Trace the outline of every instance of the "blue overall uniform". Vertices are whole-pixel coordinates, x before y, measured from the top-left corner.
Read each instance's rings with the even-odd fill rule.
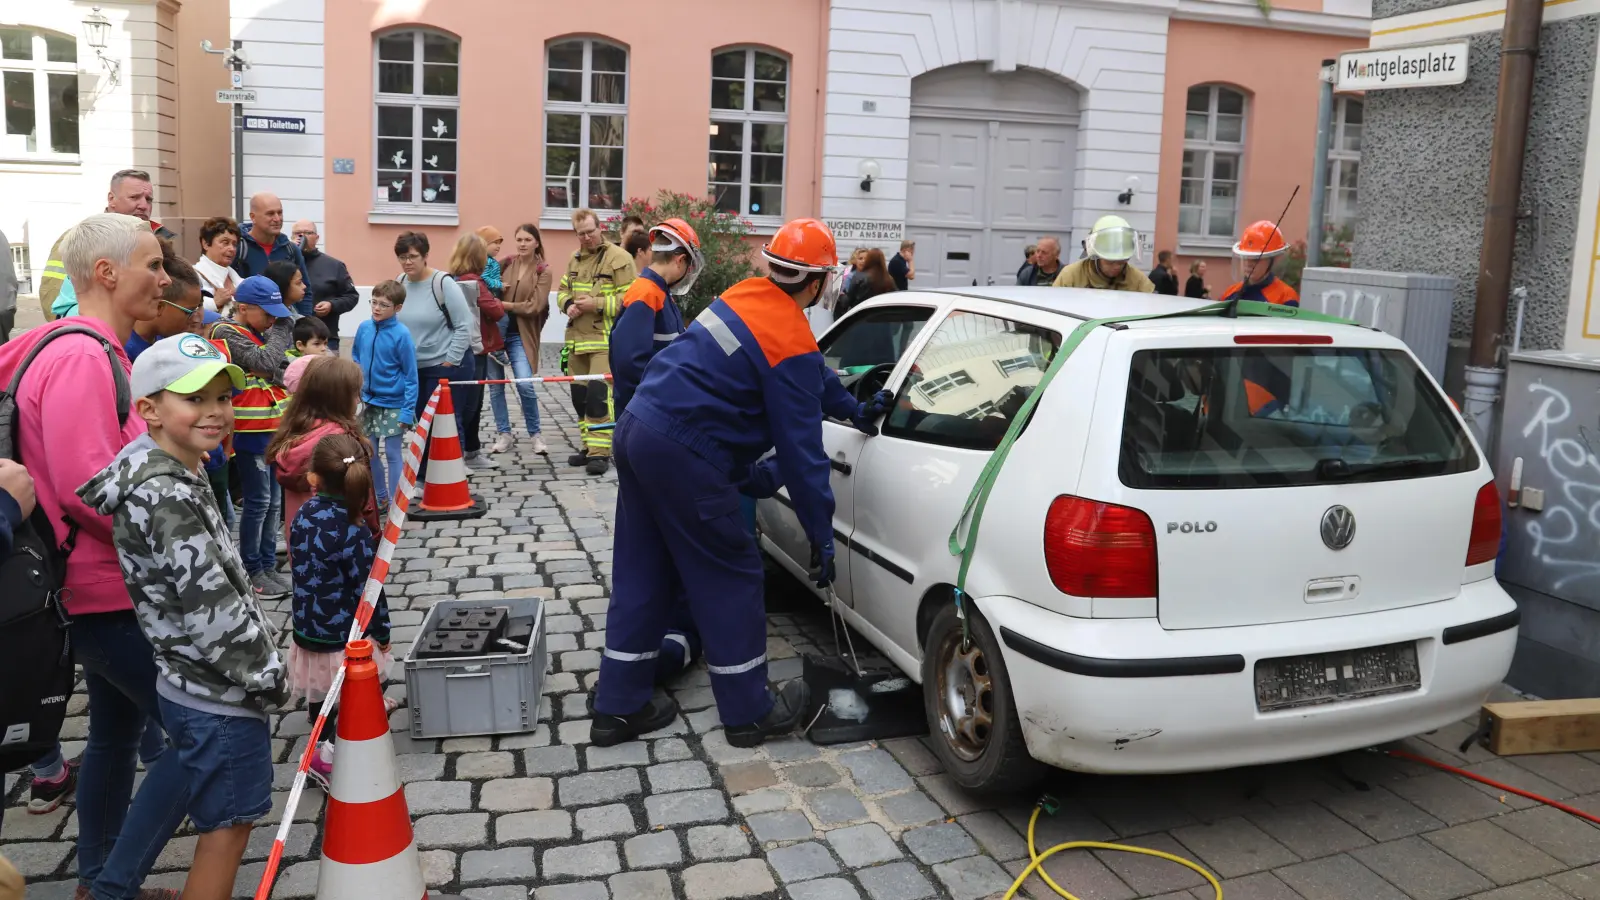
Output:
[[[731,287],[653,359],[618,426],[615,451],[619,488],[614,549],[617,560],[595,707],[600,714],[629,716],[651,700],[654,669],[673,613],[676,586],[681,585],[702,638],[721,721],[730,727],[764,720],[774,703],[768,687],[762,566],[756,544],[739,517],[740,489],[754,483],[760,457],[776,447],[776,470],[814,547],[832,556],[834,502],[820,425],[824,414],[851,420],[860,407],[825,365],[807,321],[794,300],[765,278],[750,278]]]
[[[646,268],[630,286],[622,301],[622,311],[611,331],[612,394],[616,417],[619,421],[643,377],[646,367],[652,358],[685,330],[682,314],[664,279],[652,269]],[[681,673],[698,657],[701,641],[680,585],[670,623],[657,660],[655,681],[665,681]]]
[[[645,268],[630,286],[623,299],[622,312],[613,326],[611,337],[611,363],[613,375],[613,404],[619,420],[642,380],[646,366],[655,355],[685,330],[682,313],[663,278],[651,268]]]

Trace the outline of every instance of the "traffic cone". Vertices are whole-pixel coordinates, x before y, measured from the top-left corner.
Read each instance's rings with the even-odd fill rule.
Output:
[[[346,676],[338,702],[337,735],[318,878],[316,900],[427,900],[427,893],[403,788],[400,781],[376,664],[372,658],[372,642],[364,639],[348,643]]]
[[[419,521],[458,520],[483,517],[488,509],[482,498],[469,492],[467,477],[450,388],[446,381],[441,380],[441,395],[434,415],[427,458],[426,480],[421,505],[409,514],[409,518]]]

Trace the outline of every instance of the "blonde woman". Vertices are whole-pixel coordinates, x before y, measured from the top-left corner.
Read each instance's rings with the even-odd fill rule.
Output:
[[[489,258],[486,241],[476,233],[466,233],[459,238],[451,256],[449,271],[471,303],[474,321],[470,341],[475,379],[486,379],[488,354],[505,348],[496,324],[505,314],[501,301],[495,297],[482,277]],[[489,469],[498,467],[488,454],[481,452],[479,431],[483,402],[483,389],[481,385],[463,385],[458,387],[454,395],[463,412],[461,436],[465,466],[474,469]]]

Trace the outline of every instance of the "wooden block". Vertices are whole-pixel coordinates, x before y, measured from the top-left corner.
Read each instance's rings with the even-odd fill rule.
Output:
[[[1600,750],[1600,699],[1592,698],[1493,703],[1483,705],[1481,722],[1488,728],[1488,749],[1500,756],[1589,751]]]

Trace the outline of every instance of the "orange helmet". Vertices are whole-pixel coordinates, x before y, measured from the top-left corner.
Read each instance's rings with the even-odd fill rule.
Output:
[[[804,272],[823,272],[838,266],[838,256],[834,236],[828,226],[818,218],[804,218],[790,221],[783,225],[763,248],[762,257],[770,263]]]
[[[697,232],[681,218],[671,218],[649,229],[653,252],[683,251],[689,257],[685,276],[671,286],[672,293],[677,296],[686,295],[706,265]]]
[[[1289,248],[1283,235],[1276,225],[1270,221],[1262,220],[1251,225],[1245,229],[1239,241],[1233,248],[1234,255],[1241,257],[1273,257],[1283,253]]]
[[[701,247],[697,232],[682,218],[670,218],[651,228],[649,232],[656,249],[669,250],[680,247],[684,249]],[[670,243],[675,246],[659,246],[665,243]]]

